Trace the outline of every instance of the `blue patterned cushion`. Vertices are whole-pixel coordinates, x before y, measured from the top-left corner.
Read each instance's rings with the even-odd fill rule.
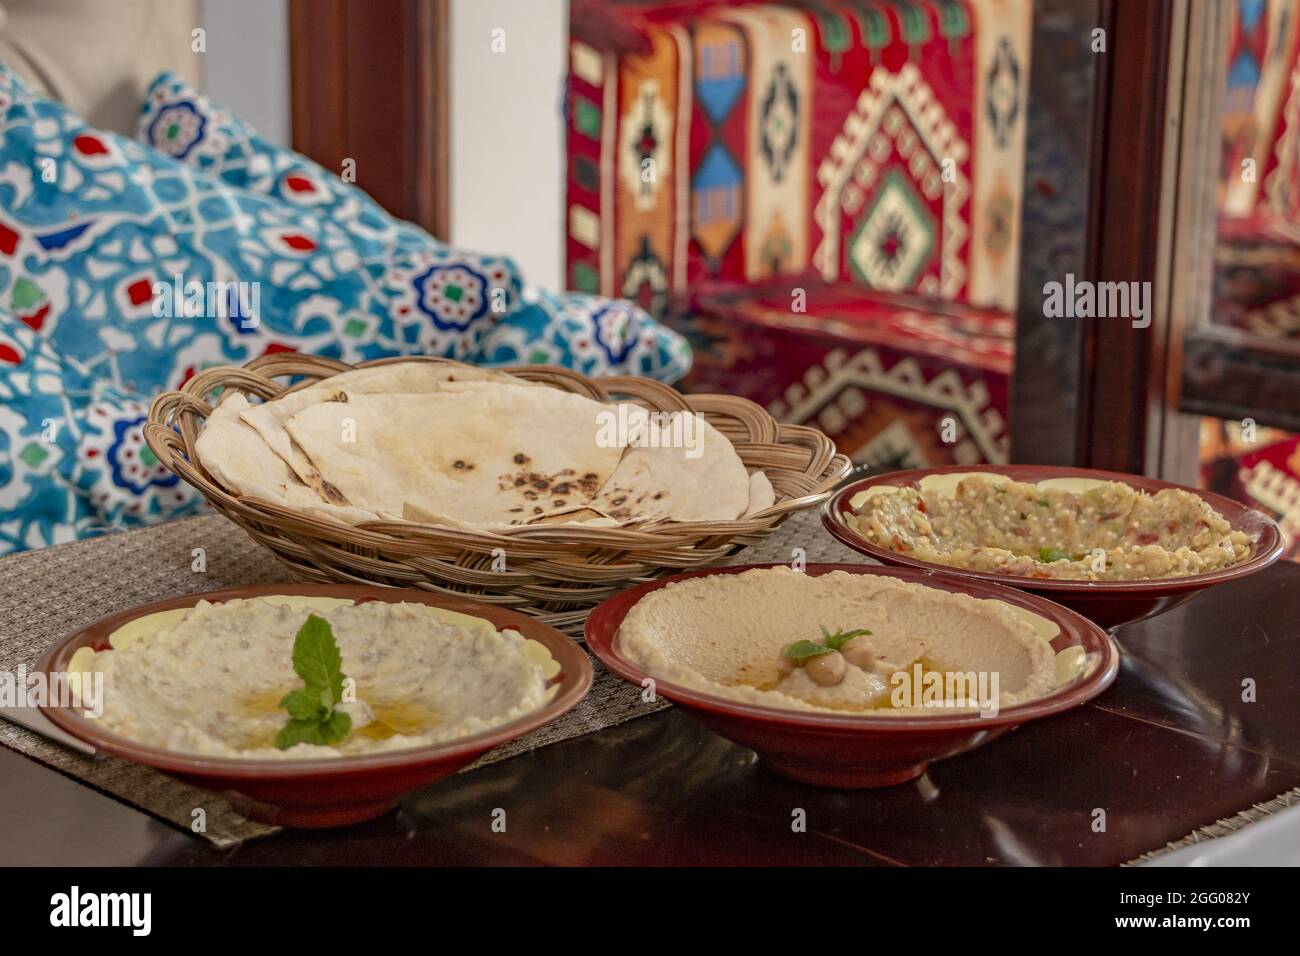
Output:
[[[497,323],[488,333],[483,344],[481,362],[486,365],[549,364],[571,368],[589,375],[624,373],[655,377],[671,382],[685,375],[691,367],[691,352],[684,339],[661,326],[642,309],[626,301],[578,293],[556,294],[526,287],[523,306]]]
[[[176,75],[165,72],[150,86],[138,125],[138,136],[144,142],[234,186],[305,208],[326,213],[331,221],[386,241],[415,257],[429,248],[446,248],[411,224],[395,220],[364,193],[303,156],[264,140],[234,115],[217,105]],[[472,361],[492,365],[549,363],[574,368],[590,375],[638,373],[673,383],[690,371],[691,353],[684,339],[629,302],[576,293],[555,293],[528,286],[520,298],[511,297],[495,323],[490,324]],[[446,298],[435,288],[445,285],[460,296],[463,288],[480,308],[491,291],[476,276],[484,270],[473,256],[457,267],[448,266],[430,276],[423,265],[397,270],[391,287],[400,309],[419,308],[421,300],[431,300],[428,311],[436,313]]]
[[[69,541],[111,528],[131,526],[197,512],[202,498],[158,463],[143,441],[140,426],[147,414],[147,402],[95,377],[76,360],[62,359],[34,332],[5,311],[0,311],[0,554]]]
[[[383,216],[383,228],[364,231],[333,220],[337,211],[326,205],[314,210],[238,188],[132,141],[90,129],[69,109],[27,91],[9,70],[0,72],[0,301],[52,344],[58,354],[82,361],[95,375],[148,395],[179,384],[193,371],[210,364],[245,361],[269,350],[294,349],[350,360],[417,353],[472,359],[492,320],[515,306],[521,282],[513,266],[505,258],[466,256],[428,241],[418,248],[410,233]],[[216,296],[180,318],[157,318],[158,295],[179,277]],[[247,301],[230,301],[230,289],[202,284],[246,282]],[[251,316],[254,295],[260,296],[256,316]]]

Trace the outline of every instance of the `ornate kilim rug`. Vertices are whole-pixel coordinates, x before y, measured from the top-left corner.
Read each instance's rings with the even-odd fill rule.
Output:
[[[844,280],[885,291],[907,291],[1009,310],[1015,307],[1031,18],[1030,0],[922,0],[901,5],[841,0],[810,6],[755,3],[693,3],[688,11],[639,5],[653,52],[614,61],[577,42],[571,46],[569,91],[568,272],[572,286],[630,296],[654,309],[701,278],[751,282],[813,270],[825,280]]]
[[[1271,516],[1281,527],[1286,550],[1284,555],[1291,560],[1300,560],[1300,437],[1277,429],[1249,426],[1238,422],[1204,418],[1201,427],[1201,485],[1207,489],[1248,504]]]
[[[1009,449],[1008,412],[1014,335],[1012,318],[1000,312],[957,306],[939,307],[867,292],[848,283],[792,285],[774,282],[762,287],[702,285],[689,311],[672,319],[691,341],[697,357],[683,387],[690,392],[740,394],[760,404],[781,421],[818,427],[855,461],[885,469],[1006,461]]]

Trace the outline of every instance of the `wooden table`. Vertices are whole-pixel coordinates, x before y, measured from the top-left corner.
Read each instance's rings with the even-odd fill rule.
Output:
[[[1221,586],[1160,617],[1119,630],[1125,665],[1115,685],[1092,705],[1017,730],[971,754],[934,765],[918,782],[879,791],[831,791],[797,785],[768,773],[748,750],[732,745],[672,709],[443,781],[407,799],[397,812],[358,827],[322,832],[287,831],[221,851],[16,753],[0,748],[0,773],[5,797],[0,818],[0,864],[860,864],[1116,864],[1300,786],[1300,566],[1285,563],[1244,581]],[[1255,680],[1257,703],[1241,700],[1244,679]],[[506,810],[505,833],[492,831],[495,809]],[[806,814],[807,832],[793,832],[792,820],[799,809]],[[1105,813],[1105,832],[1094,831],[1099,810]]]

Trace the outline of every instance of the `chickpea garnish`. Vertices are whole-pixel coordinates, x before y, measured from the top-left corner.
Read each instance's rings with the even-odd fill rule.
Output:
[[[828,652],[811,658],[804,664],[805,670],[812,681],[820,686],[826,687],[838,685],[844,678],[847,671],[847,665],[843,655],[837,651],[829,650]]]
[[[848,641],[842,646],[840,652],[847,662],[863,670],[873,670],[877,656],[865,636],[859,636]]]
[[[844,680],[849,662],[862,667],[855,659],[868,661],[864,669],[874,664],[874,653],[862,638],[873,633],[865,629],[831,632],[822,625],[822,640],[798,640],[784,647],[777,661],[778,672],[782,677],[791,675],[797,667],[803,666],[811,680],[820,686],[835,686]],[[849,657],[841,651],[851,650],[853,656]]]

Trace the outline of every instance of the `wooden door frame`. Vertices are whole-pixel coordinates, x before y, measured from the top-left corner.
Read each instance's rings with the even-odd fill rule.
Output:
[[[1171,370],[1169,389],[1183,412],[1226,419],[1251,420],[1260,425],[1300,432],[1300,339],[1266,337],[1243,328],[1209,321],[1213,300],[1207,293],[1206,302],[1188,315],[1183,327],[1181,360]],[[1227,64],[1226,38],[1230,12],[1223,0],[1217,0],[1222,5],[1216,43],[1205,44],[1201,54],[1207,71],[1214,75],[1214,88],[1202,92],[1190,87],[1184,108],[1189,115],[1210,112],[1215,120],[1212,146],[1207,138],[1200,150],[1212,151],[1217,185],[1219,151],[1217,147]],[[1202,227],[1210,239],[1209,270],[1213,270],[1217,224],[1214,220]],[[1254,157],[1261,172],[1266,167],[1265,156]]]
[[[1166,412],[1163,440],[1153,462],[1163,477],[1193,485],[1199,477],[1199,417],[1185,413],[1182,383],[1189,356],[1188,345],[1193,329],[1206,324],[1212,307],[1215,249],[1218,223],[1227,37],[1231,14],[1230,0],[1204,0],[1179,9],[1172,44],[1175,56],[1170,65],[1170,99],[1175,105],[1179,122],[1170,124],[1166,150],[1166,193],[1163,204],[1171,211],[1162,217],[1161,245],[1167,250],[1165,283],[1169,314],[1163,387]]]
[[[340,172],[349,158],[355,164],[356,183],[395,216],[414,222],[444,242],[449,236],[450,95],[449,90],[449,0],[289,0],[289,23],[293,147],[331,171]]]
[[[1150,325],[1142,329],[1122,318],[1086,319],[1082,326],[1079,416],[1076,437],[1078,464],[1124,472],[1157,474],[1160,470],[1159,454],[1168,413],[1165,380],[1169,328],[1168,277],[1162,244],[1167,246],[1166,218],[1170,215],[1166,157],[1171,57],[1177,70],[1178,54],[1173,50],[1182,5],[1162,0],[1106,0],[1101,7],[1108,48],[1098,76],[1090,210],[1088,215],[1087,278],[1097,282],[1150,282],[1152,287]]]
[[[1086,37],[1092,25],[1105,31],[1106,53],[1098,53],[1090,115],[1076,118],[1089,126],[1091,150],[1083,164],[1088,185],[1083,214],[1087,238],[1076,260],[1076,278],[1097,282],[1151,282],[1151,323],[1140,329],[1124,318],[1064,319],[1043,316],[1043,281],[1064,281],[1064,274],[1023,274],[1018,314],[1016,376],[1012,399],[1013,460],[1080,465],[1194,482],[1197,453],[1196,420],[1178,412],[1183,333],[1189,321],[1209,308],[1219,110],[1222,75],[1215,73],[1213,52],[1227,8],[1224,0],[1188,4],[1174,0],[1097,0],[1094,25],[1084,22],[1094,11],[1081,11],[1077,28]],[[1048,0],[1058,14],[1069,2]]]

